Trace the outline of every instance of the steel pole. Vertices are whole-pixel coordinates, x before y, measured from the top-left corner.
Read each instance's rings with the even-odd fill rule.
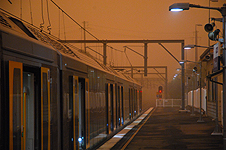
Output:
[[[200,95],[200,117],[198,121],[197,120],[198,123],[205,122],[202,117],[202,89],[201,85],[202,81],[201,82],[202,78],[202,63],[200,60],[200,75],[199,80],[201,81],[199,81]]]
[[[195,25],[195,45],[197,45],[197,25]],[[198,60],[198,56],[197,58],[198,54],[197,51],[197,47],[195,47],[195,60],[197,63]]]
[[[182,90],[182,110],[185,110],[185,83],[184,68],[184,63],[182,63],[181,65],[182,73],[181,71],[182,75],[181,83],[182,82],[181,84],[182,88],[181,86]],[[184,59],[184,43],[181,43],[181,58],[183,62]]]
[[[148,60],[147,53],[147,44],[149,43],[144,43],[144,76],[147,76],[147,58]]]

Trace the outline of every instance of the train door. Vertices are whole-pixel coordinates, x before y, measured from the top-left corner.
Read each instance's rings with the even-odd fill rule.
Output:
[[[123,86],[121,86],[121,124],[124,125],[124,106],[123,103],[124,105],[123,92]]]
[[[105,94],[106,98],[106,121],[107,119],[106,128],[107,129],[106,132],[108,134],[111,132],[110,127],[110,109],[109,105],[110,93],[110,84],[108,83],[109,84],[105,84],[105,90],[106,96]]]
[[[129,101],[130,103],[130,118],[131,120],[134,116],[134,112],[133,114],[134,110],[134,91],[131,87],[129,90],[130,95],[129,93],[130,97]]]
[[[114,114],[113,109],[114,108],[113,105],[113,84],[108,83],[107,85],[106,83],[106,104],[107,120],[106,118],[107,122],[107,134],[110,134],[114,129],[114,122],[113,124],[114,118],[113,120],[114,116],[113,118]]]
[[[50,149],[50,69],[41,67],[40,72],[33,68],[33,69],[27,67],[23,68],[23,64],[18,62],[9,61],[9,150],[15,149],[19,149],[23,150],[28,149]],[[35,81],[35,77],[36,79],[41,76],[41,84]],[[38,101],[39,90],[41,88],[41,99],[42,100]]]
[[[113,91],[113,84],[110,84],[110,104],[111,110],[110,115],[110,119],[111,123],[110,121],[110,128],[112,132],[114,129],[114,106]]]
[[[112,122],[113,126],[112,125],[113,130],[116,129],[117,119],[116,113],[117,111],[117,106],[116,102],[117,104],[116,97],[116,90],[117,92],[116,87],[117,87],[116,84],[113,84],[112,87],[112,93],[113,91],[112,96],[112,102],[113,100],[112,104],[113,102],[112,108],[113,106],[112,110],[114,111],[112,113],[113,117],[112,115],[113,119],[113,124]]]
[[[129,87],[129,119],[133,118],[132,117],[131,110],[131,89]]]
[[[41,67],[41,149],[50,150],[50,118],[51,120],[50,113],[50,70],[49,68]]]
[[[87,77],[85,80],[85,111],[86,109],[85,113],[86,123],[85,121],[86,127],[86,149],[90,147],[90,108],[89,93],[89,80]]]
[[[134,116],[138,115],[137,114],[137,91],[138,90],[134,89]]]
[[[117,84],[114,84],[114,93],[115,107],[115,115],[114,113],[115,117],[115,128],[119,127],[118,126],[118,103],[117,105],[118,101],[118,89],[116,88],[118,88]]]
[[[84,149],[85,149],[89,148],[90,144],[90,113],[89,96],[89,79],[79,78],[79,137],[80,147]]]
[[[9,150],[18,149],[18,150],[23,149],[24,149],[24,140],[25,142],[24,131],[23,112],[23,64],[18,62],[9,61]]]
[[[119,113],[118,118],[118,126],[121,126],[121,86],[118,86],[118,115]]]
[[[24,135],[26,143],[25,145],[25,149],[34,150],[35,136],[35,101],[34,84],[34,77],[35,77],[34,73],[28,72],[23,72],[23,110],[24,128]]]
[[[69,83],[70,81],[69,87],[70,85],[69,102],[69,107],[71,120],[70,135],[70,139],[69,139],[71,142],[70,149],[74,149],[74,150],[78,149],[78,140],[76,140],[80,138],[78,138],[79,128],[79,123],[78,119],[79,109],[79,100],[78,95],[79,91],[78,78],[77,76],[70,76]]]

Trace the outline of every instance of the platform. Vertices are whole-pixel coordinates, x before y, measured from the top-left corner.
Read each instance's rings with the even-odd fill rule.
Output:
[[[190,116],[190,113],[179,113],[179,108],[150,108],[149,112],[145,112],[143,116],[141,116],[133,122],[137,125],[131,126],[133,123],[128,126],[124,128],[128,132],[123,132],[123,130],[116,135],[98,149],[121,149],[132,150],[145,149],[156,150],[154,149],[163,150],[175,150],[173,149],[184,150],[188,149],[191,150],[207,149],[222,150],[223,148],[223,138],[221,135],[217,136],[212,136],[211,134],[215,127],[215,122],[213,122],[211,118],[205,117],[203,118],[205,122],[201,123],[197,123],[198,118],[199,120],[199,115],[194,116]]]

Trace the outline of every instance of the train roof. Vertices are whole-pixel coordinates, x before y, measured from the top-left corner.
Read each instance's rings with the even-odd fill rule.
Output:
[[[86,53],[82,50],[70,44],[61,43],[58,38],[48,33],[41,30],[41,29],[34,26],[28,23],[19,20],[10,16],[5,16],[7,15],[1,12],[0,13],[0,25],[1,23],[0,29],[5,31],[7,27],[8,30],[12,30],[18,33],[29,37],[39,41],[50,46],[64,57],[70,57],[70,58],[80,62],[86,64],[86,65],[104,72],[109,73],[120,78],[134,83],[139,85],[139,83],[134,79],[127,75],[120,72],[115,71],[110,65],[105,65],[99,60],[88,53]]]

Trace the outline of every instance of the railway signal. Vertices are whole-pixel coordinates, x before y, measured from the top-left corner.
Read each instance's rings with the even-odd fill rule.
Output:
[[[158,87],[158,91],[160,94],[164,91],[163,90],[162,86],[160,86]]]

